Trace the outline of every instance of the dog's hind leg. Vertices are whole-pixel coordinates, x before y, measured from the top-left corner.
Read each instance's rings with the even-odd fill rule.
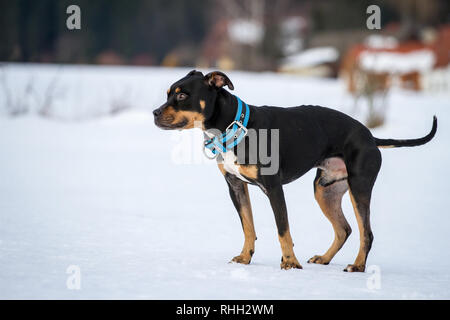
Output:
[[[232,259],[231,262],[235,262],[245,264],[249,264],[254,253],[256,236],[254,226],[252,212],[247,183],[228,173],[225,173],[225,178],[229,187],[229,192],[234,205],[239,214],[245,238],[243,248],[240,254]]]
[[[351,228],[344,216],[341,206],[342,197],[348,189],[348,185],[345,177],[336,180],[330,175],[327,176],[326,170],[318,169],[314,183],[314,193],[316,200],[327,219],[330,221],[334,230],[335,236],[333,243],[324,255],[316,255],[308,260],[308,263],[324,264],[328,264],[343,245],[351,233]]]
[[[354,263],[347,266],[343,271],[352,272],[364,272],[366,264],[367,257],[372,245],[373,239],[373,235],[370,224],[370,204],[372,189],[381,165],[381,154],[377,148],[371,148],[366,150],[359,150],[357,156],[350,161],[347,165],[349,169],[349,174],[348,179],[350,191],[350,196],[357,220],[360,236],[360,248]]]

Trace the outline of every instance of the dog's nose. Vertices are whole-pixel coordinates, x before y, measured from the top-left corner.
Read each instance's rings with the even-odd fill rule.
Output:
[[[161,110],[159,107],[157,110],[156,108],[153,112],[153,114],[156,118],[157,117],[161,114]]]

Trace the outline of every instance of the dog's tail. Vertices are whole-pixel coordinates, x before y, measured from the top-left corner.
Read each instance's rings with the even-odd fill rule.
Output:
[[[437,130],[437,118],[435,115],[433,118],[433,123],[431,131],[425,136],[421,138],[415,139],[398,140],[394,139],[381,139],[375,138],[376,143],[379,148],[385,148],[408,147],[412,147],[422,145],[428,143],[434,137]]]

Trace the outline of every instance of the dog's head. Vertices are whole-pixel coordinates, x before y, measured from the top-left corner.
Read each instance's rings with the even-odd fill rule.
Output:
[[[217,93],[224,85],[228,86],[232,91],[234,88],[228,76],[218,70],[204,75],[200,72],[193,70],[184,77],[173,84],[167,91],[167,101],[160,107],[153,111],[155,124],[160,128],[169,130],[174,129],[188,129],[193,128],[196,121],[201,122],[202,126],[204,121],[209,119],[213,113]]]

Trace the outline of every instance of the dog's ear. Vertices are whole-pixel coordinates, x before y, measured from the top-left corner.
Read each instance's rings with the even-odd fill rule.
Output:
[[[188,76],[196,75],[203,76],[203,73],[199,71],[195,70],[190,71],[187,75]]]
[[[223,73],[219,71],[215,71],[208,73],[204,78],[207,84],[211,86],[214,86],[218,88],[222,88],[225,84],[228,86],[230,90],[234,90],[234,87],[231,81],[228,77],[228,76]]]

